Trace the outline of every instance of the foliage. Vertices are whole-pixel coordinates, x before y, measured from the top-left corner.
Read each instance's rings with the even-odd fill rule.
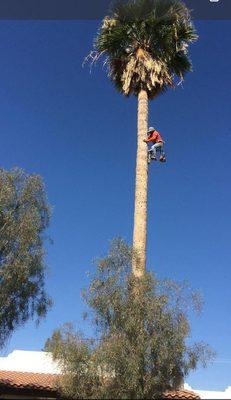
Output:
[[[191,64],[188,53],[188,45],[197,39],[195,29],[191,21],[189,11],[185,5],[181,0],[129,0],[126,3],[122,2],[115,4],[109,16],[105,17],[101,26],[94,44],[95,50],[91,52],[89,58],[96,62],[101,55],[105,55],[105,63],[108,68],[109,75],[114,83],[118,90],[126,95],[133,93],[137,96],[142,88],[147,91],[149,98],[153,98],[160,93],[164,92],[168,87],[174,86],[174,76],[178,76],[182,82],[185,74],[185,73],[191,70]]]
[[[46,314],[47,310],[51,303],[45,292],[44,285],[44,271],[45,273],[43,242],[44,240],[43,233],[49,222],[50,213],[45,194],[43,184],[40,177],[35,175],[28,175],[21,170],[17,169],[9,171],[0,168],[0,347],[2,347],[13,331],[19,326],[25,323],[30,317],[37,316],[38,319]]]
[[[149,273],[138,279],[131,274],[131,250],[121,239],[113,240],[108,256],[97,261],[97,270],[91,281],[89,288],[84,294],[85,299],[91,310],[91,316],[96,329],[98,339],[85,341],[84,337],[69,326],[57,330],[48,341],[45,348],[53,353],[54,358],[59,361],[64,377],[61,383],[65,395],[75,399],[82,398],[158,398],[165,390],[178,387],[184,377],[201,362],[205,366],[212,353],[206,344],[200,343],[191,345],[187,344],[190,334],[190,328],[188,318],[188,313],[191,306],[195,311],[200,309],[200,296],[194,292],[185,284],[178,284],[168,280],[164,281],[158,280]]]

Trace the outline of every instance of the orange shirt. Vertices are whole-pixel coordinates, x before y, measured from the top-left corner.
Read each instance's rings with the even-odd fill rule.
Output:
[[[156,131],[151,132],[147,139],[147,142],[151,142],[155,143],[162,142],[162,143],[164,142],[159,132],[155,130]]]

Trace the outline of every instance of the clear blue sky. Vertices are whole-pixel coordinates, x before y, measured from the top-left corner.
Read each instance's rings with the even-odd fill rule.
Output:
[[[54,307],[37,329],[32,322],[15,332],[3,355],[14,349],[40,350],[54,328],[64,322],[72,320],[81,325],[81,314],[84,308],[79,291],[87,284],[86,271],[92,268],[91,259],[105,253],[110,239],[119,235],[130,242],[132,234],[134,179],[136,146],[136,98],[126,99],[115,91],[101,66],[97,68],[90,75],[88,67],[82,68],[83,58],[88,54],[98,25],[97,21],[86,22],[82,21],[0,21],[0,139],[0,165],[7,169],[18,166],[42,175],[45,181],[49,200],[53,207],[53,216],[49,232],[55,244],[48,247],[47,263],[49,267],[47,288],[54,301]],[[207,369],[191,374],[187,381],[195,388],[208,389],[223,389],[231,384],[231,350],[230,345],[231,323],[230,303],[231,259],[230,241],[231,233],[231,202],[230,173],[231,151],[230,105],[231,101],[230,79],[231,61],[231,21],[202,21],[196,23],[201,39],[191,47],[195,73],[188,75],[183,87],[169,92],[150,104],[150,124],[156,126],[165,137],[168,163],[152,165],[150,169],[149,186],[148,239],[148,266],[161,277],[169,277],[179,280],[188,279],[195,288],[202,289],[205,301],[204,312],[200,318],[192,320],[194,339],[201,339],[212,345],[217,352],[217,361]]]

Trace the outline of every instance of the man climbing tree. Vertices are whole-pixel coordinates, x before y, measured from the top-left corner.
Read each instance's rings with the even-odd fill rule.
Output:
[[[164,146],[164,142],[159,132],[152,127],[150,127],[147,133],[148,134],[148,138],[143,140],[146,143],[153,143],[149,151],[148,149],[148,161],[149,163],[151,159],[156,161],[157,159],[157,152],[161,153],[160,154],[159,161],[164,162],[166,161],[166,159],[163,148]]]
[[[95,40],[95,50],[90,55],[94,62],[101,56],[106,56],[105,62],[108,68],[109,75],[118,90],[126,96],[133,94],[138,97],[138,122],[136,172],[133,247],[134,252],[133,261],[133,274],[138,277],[144,274],[146,262],[146,236],[147,212],[148,164],[148,157],[147,148],[144,142],[148,128],[148,100],[153,99],[170,87],[174,87],[176,76],[182,82],[185,74],[192,69],[188,53],[188,44],[198,39],[191,21],[189,11],[183,2],[179,0],[130,0],[126,3],[121,2],[113,7],[110,15],[105,17]]]

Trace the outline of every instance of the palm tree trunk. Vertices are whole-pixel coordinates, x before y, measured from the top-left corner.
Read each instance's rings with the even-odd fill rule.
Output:
[[[147,232],[146,234],[147,226],[147,199],[148,177],[147,147],[143,140],[147,137],[148,123],[148,98],[146,90],[141,90],[138,96],[138,126],[136,170],[135,199],[134,221],[133,242],[133,247],[132,270],[135,277],[140,277],[144,274],[146,266],[146,240]]]

